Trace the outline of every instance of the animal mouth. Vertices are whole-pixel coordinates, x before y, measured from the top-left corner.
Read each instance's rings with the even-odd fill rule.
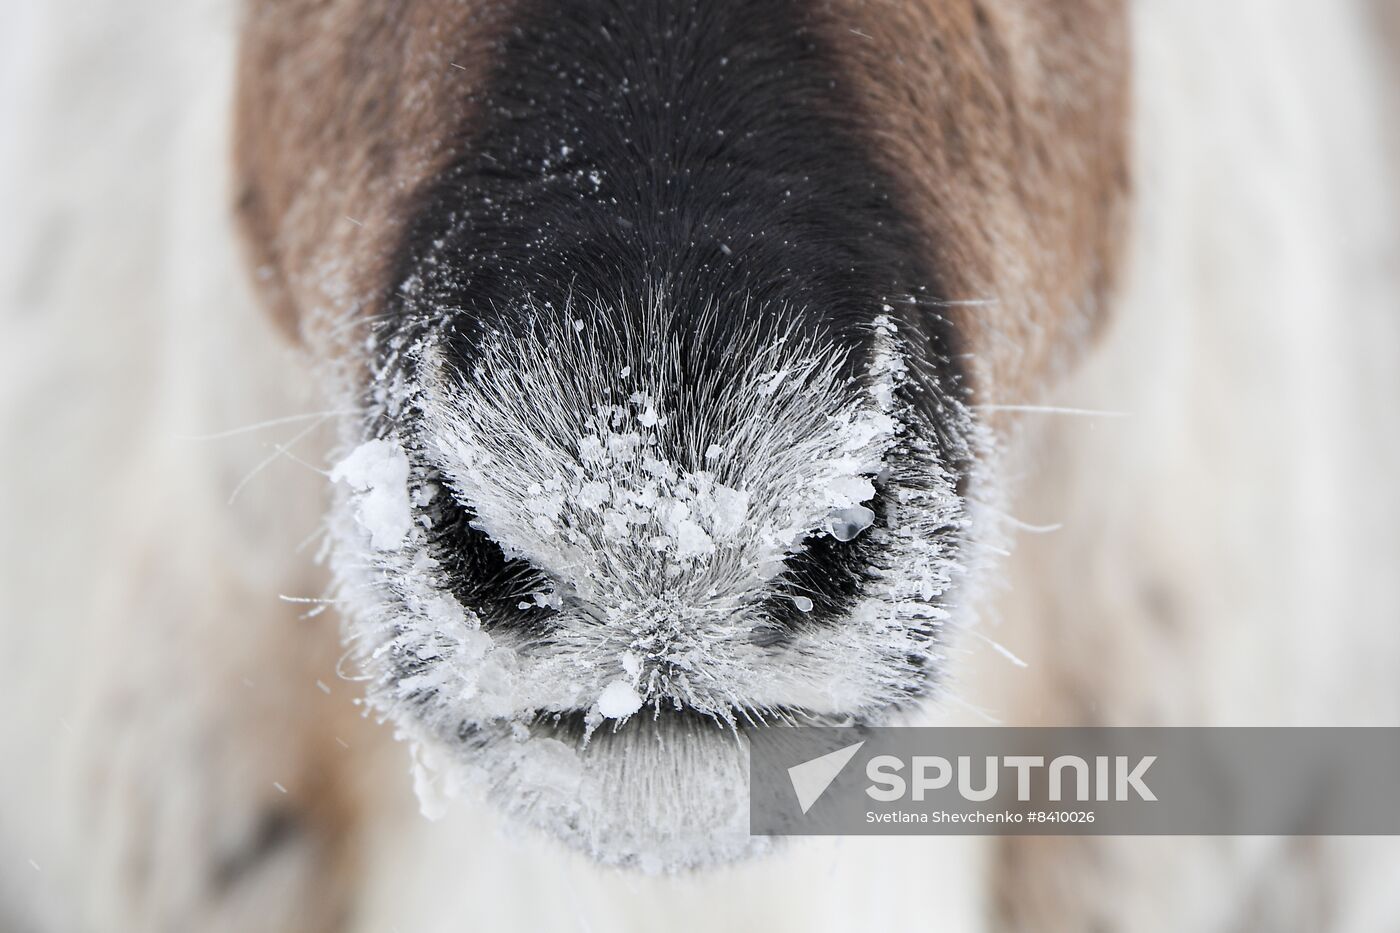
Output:
[[[530,735],[551,737],[582,749],[599,742],[606,744],[608,737],[625,732],[654,734],[660,736],[683,730],[698,735],[709,735],[718,740],[731,740],[754,729],[772,725],[827,725],[850,722],[849,717],[822,716],[796,707],[769,707],[762,716],[745,710],[726,717],[717,713],[705,712],[663,701],[646,701],[636,713],[623,720],[615,720],[599,725],[590,719],[590,710],[538,711],[529,720]],[[476,727],[467,724],[457,737],[468,742],[476,732]]]

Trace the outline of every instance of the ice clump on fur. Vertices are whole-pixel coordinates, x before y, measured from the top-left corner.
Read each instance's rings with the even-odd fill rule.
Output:
[[[355,498],[355,515],[358,522],[371,536],[373,547],[378,550],[389,550],[400,546],[408,535],[412,525],[413,515],[408,491],[409,463],[403,447],[385,438],[362,443],[331,469],[330,478],[333,482],[344,482],[358,493]]]
[[[870,509],[860,505],[834,510],[827,518],[826,527],[830,534],[838,540],[844,542],[852,541],[875,522],[875,513]]]
[[[637,712],[642,707],[642,699],[629,681],[619,678],[607,684],[598,700],[597,709],[602,716],[611,719],[623,719]]]

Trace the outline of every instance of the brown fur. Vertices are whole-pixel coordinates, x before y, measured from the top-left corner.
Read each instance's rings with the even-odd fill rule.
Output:
[[[1103,320],[1120,251],[1128,185],[1126,11],[1121,0],[1085,0],[1049,5],[1018,0],[838,0],[819,17],[862,104],[855,117],[866,124],[878,159],[900,183],[927,242],[931,260],[955,300],[993,300],[995,304],[950,308],[986,402],[1017,402],[1032,398],[1050,369],[1067,362]],[[284,327],[300,333],[315,311],[373,314],[408,198],[452,157],[451,143],[470,120],[473,89],[488,67],[503,8],[485,3],[444,4],[420,0],[394,12],[357,0],[319,4],[293,1],[252,4],[244,27],[235,136],[240,219],[263,298]],[[327,295],[323,286],[333,268],[349,293]]]
[[[258,287],[270,311],[287,331],[305,339],[308,321],[319,312],[375,311],[362,303],[385,285],[385,266],[405,217],[404,202],[452,156],[451,141],[470,113],[473,92],[483,77],[501,6],[482,3],[447,4],[425,0],[390,5],[360,0],[260,2],[247,7],[238,64],[234,157],[238,217]],[[347,291],[328,295],[325,284],[334,277]]]
[[[1035,398],[1048,374],[1069,361],[1104,320],[1125,226],[1128,183],[1128,70],[1126,10],[1121,0],[1082,0],[1052,4],[1014,0],[842,0],[834,6],[829,36],[860,95],[880,158],[905,186],[911,214],[921,222],[934,262],[954,300],[990,300],[996,303],[949,310],[972,362],[982,402],[1016,403]]]

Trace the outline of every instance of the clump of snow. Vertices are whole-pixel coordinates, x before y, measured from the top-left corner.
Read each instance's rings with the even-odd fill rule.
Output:
[[[448,811],[451,801],[460,795],[464,788],[460,771],[455,767],[450,755],[434,743],[414,742],[411,746],[411,772],[415,794],[419,804],[419,810],[425,818],[435,821],[442,819]]]
[[[333,482],[344,482],[355,491],[355,514],[357,522],[370,534],[372,546],[378,551],[400,548],[412,529],[413,515],[408,486],[409,464],[403,447],[392,440],[380,439],[362,443],[331,469],[330,478]]]
[[[904,355],[898,349],[898,327],[886,313],[874,318],[873,324],[877,339],[877,346],[870,373],[875,380],[872,392],[880,409],[887,412],[893,410],[896,402],[895,395],[897,387],[909,379],[908,365]],[[890,305],[884,305],[885,310],[891,310]]]
[[[631,683],[625,679],[616,679],[607,684],[598,699],[597,707],[602,716],[612,719],[624,719],[640,710],[643,700]]]
[[[713,540],[698,523],[688,518],[682,518],[674,524],[676,556],[682,560],[713,552],[715,548]],[[679,502],[677,512],[684,515],[689,513],[689,507]]]
[[[832,504],[839,507],[845,508],[857,505],[874,497],[876,491],[874,486],[869,479],[863,476],[839,476],[828,482],[826,487],[832,498]]]

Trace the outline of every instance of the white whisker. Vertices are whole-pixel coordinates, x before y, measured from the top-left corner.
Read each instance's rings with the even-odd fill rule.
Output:
[[[970,712],[992,725],[1003,725],[1003,719],[994,715],[983,707],[972,702],[960,694],[951,690],[941,693],[940,697],[949,704]]]
[[[991,412],[1010,412],[1056,414],[1093,417],[1111,417],[1115,418],[1128,417],[1130,413],[1119,411],[1086,409],[1069,407],[1029,405],[1025,404],[975,404],[968,407],[975,410]]]
[[[363,414],[360,410],[352,409],[348,410],[333,410],[307,413],[276,418],[241,427],[205,434],[178,434],[174,436],[180,440],[206,441],[226,438],[254,432],[272,427],[295,423],[318,418],[324,420],[331,417],[340,417]]]
[[[1063,523],[1036,524],[1024,521],[983,501],[972,500],[977,506],[994,514],[1012,526],[1022,531],[1039,534],[1055,532],[1063,528]]]
[[[1028,667],[1028,663],[1016,655],[1003,645],[979,631],[975,629],[969,629],[970,633],[990,646],[1000,654],[1016,666],[1022,668]]]
[[[260,462],[239,482],[230,495],[227,503],[231,506],[249,482],[267,467],[289,451],[291,447],[310,434],[325,422],[327,416],[323,416],[299,432],[285,444],[274,445],[274,452]]]
[[[328,526],[323,522],[300,542],[294,549],[294,553],[301,553],[308,546],[319,538],[321,538],[328,534],[329,530]]]

